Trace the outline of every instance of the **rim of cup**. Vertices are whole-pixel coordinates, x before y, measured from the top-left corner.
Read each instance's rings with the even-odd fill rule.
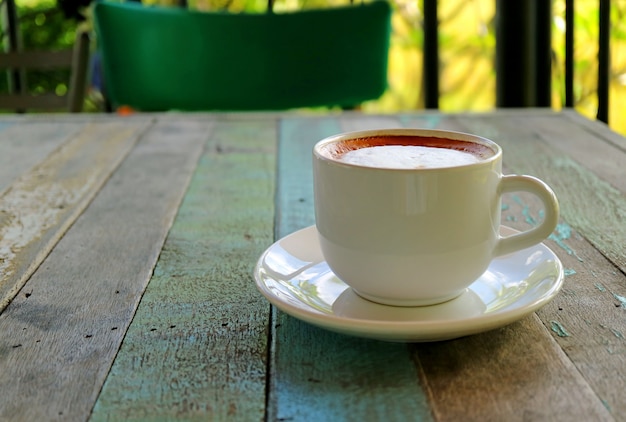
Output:
[[[393,171],[437,171],[476,166],[487,165],[499,159],[502,155],[502,149],[496,142],[478,135],[457,131],[438,129],[398,128],[391,128],[389,129],[380,129],[353,131],[341,133],[329,136],[317,142],[313,148],[314,156],[321,160],[344,166],[360,168],[366,168],[374,170]],[[331,156],[332,152],[325,151],[329,145],[338,143],[342,141],[363,138],[382,137],[387,136],[393,137],[400,136],[416,136],[445,139],[480,144],[487,147],[493,151],[493,154],[487,157],[482,157],[478,162],[474,163],[444,167],[411,169],[387,167],[372,167],[364,165],[343,162],[337,158]]]

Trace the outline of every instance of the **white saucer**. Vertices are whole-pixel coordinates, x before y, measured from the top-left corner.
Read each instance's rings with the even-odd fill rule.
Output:
[[[564,276],[561,262],[549,248],[542,244],[493,260],[487,271],[460,296],[443,304],[421,307],[398,307],[382,305],[363,299],[333,274],[325,262],[320,250],[315,225],[286,236],[268,248],[260,258],[255,269],[255,278],[258,289],[276,307],[292,316],[312,324],[340,333],[389,341],[414,342],[445,340],[482,332],[509,324],[535,311],[553,299],[562,286]],[[513,229],[504,226],[500,229],[503,235],[515,233]]]

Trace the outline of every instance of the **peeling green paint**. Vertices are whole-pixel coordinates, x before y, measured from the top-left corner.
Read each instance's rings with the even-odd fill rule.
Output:
[[[531,225],[536,225],[537,223],[537,219],[532,216],[530,212],[530,208],[529,205],[524,204],[522,200],[519,196],[515,195],[512,195],[512,199],[518,204],[523,207],[522,210],[522,214],[524,217],[526,222]]]
[[[537,220],[531,215],[529,210],[529,206],[525,206],[523,210],[522,209],[522,214],[525,218],[525,220],[528,224],[532,225],[536,225],[537,224]]]
[[[570,335],[566,330],[559,322],[555,321],[551,321],[551,329],[560,337],[569,337]]]
[[[596,283],[595,286],[599,291],[604,292],[606,291],[606,288],[599,283]]]
[[[612,295],[621,303],[621,307],[624,308],[626,308],[626,297],[625,297],[615,294]]]
[[[555,231],[548,237],[553,241],[570,255],[575,256],[580,263],[584,261],[577,255],[575,251],[568,246],[564,241],[571,238],[572,230],[568,224],[564,223],[557,224]]]
[[[564,275],[567,276],[573,275],[577,273],[576,270],[568,268],[569,269],[564,269]]]

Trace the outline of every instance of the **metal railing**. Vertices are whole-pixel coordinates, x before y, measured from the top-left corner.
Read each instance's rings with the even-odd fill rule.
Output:
[[[0,3],[0,15],[2,23],[2,37],[5,47],[5,52],[15,52],[20,51],[21,47],[20,42],[18,20],[16,6],[14,0],[2,0]],[[23,71],[14,69],[7,72],[8,84],[10,92],[20,93],[25,90],[25,75]]]
[[[553,56],[551,49],[552,2],[544,0],[496,0],[496,106],[501,107],[551,107],[551,71]],[[439,107],[439,56],[437,0],[423,0],[424,32],[424,61],[423,78],[425,101],[425,107],[435,109]],[[609,45],[610,23],[610,0],[599,0],[598,80],[597,85],[598,106],[597,119],[608,124],[610,55]],[[565,107],[574,107],[574,22],[575,0],[566,0],[565,76]]]

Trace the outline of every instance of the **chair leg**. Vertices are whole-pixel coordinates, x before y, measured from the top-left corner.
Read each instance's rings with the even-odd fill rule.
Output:
[[[89,55],[89,37],[88,33],[84,31],[80,31],[76,37],[73,53],[72,67],[68,101],[69,111],[73,113],[77,112],[81,112],[83,108],[86,90]]]

